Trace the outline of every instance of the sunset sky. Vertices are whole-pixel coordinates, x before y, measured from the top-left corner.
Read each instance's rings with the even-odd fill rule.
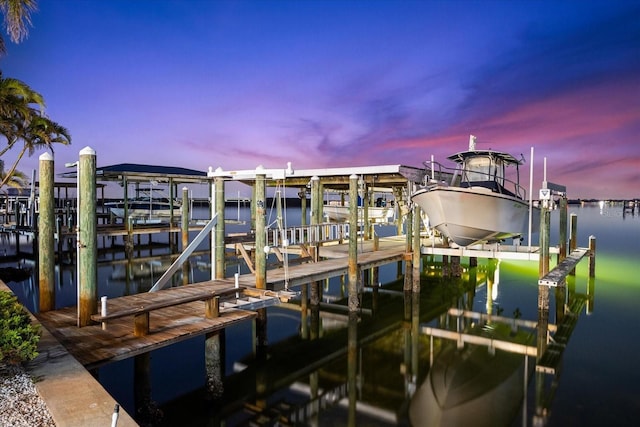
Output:
[[[530,147],[535,148],[536,183],[542,181],[542,158],[547,157],[548,180],[568,186],[569,198],[640,198],[640,3],[636,1],[345,1],[337,0],[315,1],[162,1],[40,0],[27,41],[15,45],[3,34],[9,53],[0,59],[3,76],[20,79],[44,96],[50,118],[70,129],[73,145],[55,147],[56,172],[65,172],[64,163],[77,160],[79,151],[88,145],[97,151],[98,167],[119,163],[140,163],[206,170],[210,166],[226,169],[285,168],[288,161],[298,169],[396,164],[419,166],[433,154],[438,161],[467,148],[469,133],[477,136],[479,148],[493,148],[529,159]],[[18,167],[27,174],[38,165],[38,152]]]

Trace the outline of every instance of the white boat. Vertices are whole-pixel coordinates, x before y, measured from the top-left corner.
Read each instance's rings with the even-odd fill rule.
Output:
[[[140,198],[126,200],[126,208],[128,212],[128,217],[136,219],[156,219],[169,218],[173,206],[173,216],[178,218],[181,214],[181,205],[174,201],[173,204],[168,199]],[[106,202],[105,206],[110,213],[119,218],[125,218],[125,201]]]
[[[431,179],[426,186],[413,194],[412,199],[428,215],[431,226],[459,246],[496,242],[511,238],[519,238],[529,230],[529,212],[531,211],[531,228],[533,233],[539,229],[540,210],[525,200],[526,191],[519,183],[519,166],[522,162],[509,154],[491,150],[475,150],[475,137],[471,135],[469,145],[469,150],[452,155],[447,158],[459,164],[453,172],[448,172],[440,164],[425,162],[428,168],[426,176]],[[516,167],[516,182],[507,179],[505,174],[507,167]]]
[[[391,221],[394,216],[394,206],[386,206],[382,207],[367,207],[369,222],[376,223],[386,223]],[[323,209],[324,215],[329,221],[338,222],[345,222],[349,221],[350,210],[349,206],[331,205],[324,205]],[[364,216],[364,208],[360,205],[358,208],[358,222],[361,223]]]

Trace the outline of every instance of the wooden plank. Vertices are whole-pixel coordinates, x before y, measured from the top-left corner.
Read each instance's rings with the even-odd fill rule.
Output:
[[[583,248],[578,248],[574,250],[553,269],[542,278],[539,280],[538,284],[553,287],[564,286],[566,276],[573,270],[578,263],[590,250]]]
[[[153,325],[152,332],[147,335],[136,337],[133,332],[130,318],[112,320],[106,330],[102,330],[99,324],[80,328],[76,327],[76,309],[73,307],[37,314],[36,317],[77,360],[90,370],[115,361],[126,359],[130,357],[170,345],[187,339],[223,329],[233,324],[255,318],[256,313],[243,310],[231,310],[220,313],[219,317],[208,319],[201,315],[193,315],[205,311],[204,302],[198,301],[157,310],[149,314],[149,322]]]
[[[218,289],[204,288],[203,286],[187,285],[182,287],[171,288],[156,292],[149,292],[115,298],[111,299],[107,301],[107,315],[95,314],[91,316],[92,320],[99,322],[138,314],[171,306],[202,300],[210,299],[216,296],[224,296],[235,294],[239,289],[228,287],[224,289]]]

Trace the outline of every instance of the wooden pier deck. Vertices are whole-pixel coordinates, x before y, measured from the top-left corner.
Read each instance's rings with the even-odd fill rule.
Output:
[[[197,336],[220,330],[238,322],[254,319],[256,312],[235,309],[222,312],[216,318],[205,318],[205,301],[195,301],[151,311],[149,315],[149,322],[152,326],[149,334],[142,336],[135,336],[132,315],[109,321],[107,327],[103,330],[100,323],[80,328],[77,327],[77,310],[75,306],[43,313],[35,314],[38,320],[78,361],[88,369],[93,369],[114,361],[121,360]],[[162,291],[170,293],[178,299],[183,292],[192,292],[189,285]],[[229,289],[229,281],[221,283],[212,282],[207,285],[214,293],[216,289]],[[131,296],[141,299],[144,293]],[[154,297],[153,293],[148,296]]]
[[[132,315],[108,321],[106,330],[99,324],[78,328],[76,306],[37,314],[38,319],[81,364],[90,369],[115,361],[121,360],[197,336],[223,329],[235,323],[252,319],[257,315],[253,311],[238,309],[220,309],[220,317],[208,318],[203,314],[206,310],[205,301],[194,301],[154,310],[149,313],[149,333],[142,336],[135,336]],[[326,257],[323,261],[296,265],[267,271],[266,279],[267,289],[278,292],[286,287],[290,288],[334,277],[348,274],[348,245],[321,246],[321,256]],[[407,256],[405,239],[397,236],[383,239],[376,243],[378,250],[373,250],[374,241],[359,242],[358,269],[369,269],[404,260]],[[171,288],[158,292],[171,292],[178,301],[186,297],[181,293],[190,293],[196,288],[209,292],[226,291],[236,286],[234,277]],[[245,290],[246,295],[255,296],[260,290],[255,289],[255,274],[239,275],[237,285]],[[145,294],[139,294],[135,296],[136,304],[144,305]],[[149,300],[156,298],[149,294]],[[239,295],[244,292],[238,288]]]
[[[77,328],[77,307],[72,307],[36,314],[38,319],[79,362],[89,369],[93,369],[115,361],[121,360],[194,337],[223,329],[235,323],[254,319],[256,312],[239,309],[221,309],[219,317],[207,318],[203,315],[206,309],[204,301],[194,301],[150,311],[149,316],[150,332],[143,336],[135,336],[134,329],[133,314],[116,319],[109,320],[105,330],[98,324]],[[348,257],[341,257],[314,263],[301,264],[285,269],[268,270],[267,275],[267,286],[271,289],[282,289],[287,281],[289,286],[300,285],[348,273]],[[203,291],[218,292],[228,294],[228,290],[236,285],[233,277],[172,288],[148,294],[149,300],[156,298],[159,292],[169,292],[177,301],[186,297],[183,293],[190,294],[195,287]],[[384,250],[358,254],[358,264],[360,268],[371,268],[403,259],[405,248],[403,244],[396,244]],[[254,274],[239,275],[238,285],[245,289],[248,295],[256,295]],[[130,299],[140,306],[144,305],[145,293],[108,300],[108,303],[114,303],[119,299]]]

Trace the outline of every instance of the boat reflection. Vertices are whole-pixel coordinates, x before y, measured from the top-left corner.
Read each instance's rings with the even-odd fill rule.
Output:
[[[569,277],[565,287],[557,287],[553,293],[545,286],[538,286],[538,320],[532,321],[519,319],[519,310],[510,318],[492,314],[499,274],[499,264],[494,262],[495,270],[489,269],[486,284],[486,314],[469,310],[469,301],[458,300],[457,307],[452,307],[431,326],[422,325],[421,332],[430,337],[430,358],[425,378],[412,396],[409,411],[410,424],[417,427],[463,425],[486,426],[506,426],[517,425],[517,417],[520,413],[522,425],[544,426],[549,419],[552,400],[559,383],[563,351],[586,304],[588,313],[592,311],[595,279],[589,277],[585,295],[575,291],[575,277]],[[528,410],[528,390],[535,384],[535,409],[531,414]],[[549,322],[549,306],[555,307],[555,324]],[[550,305],[550,294],[556,300]]]
[[[463,425],[486,426],[505,426],[510,424],[522,404],[525,379],[531,371],[525,368],[525,359],[522,355],[475,345],[464,345],[460,348],[453,342],[446,342],[442,346],[435,358],[426,379],[413,396],[410,407],[410,418],[412,426],[442,426]],[[469,332],[491,339],[527,343],[534,341],[534,334],[520,330],[514,333],[509,326],[502,324],[475,325]]]

